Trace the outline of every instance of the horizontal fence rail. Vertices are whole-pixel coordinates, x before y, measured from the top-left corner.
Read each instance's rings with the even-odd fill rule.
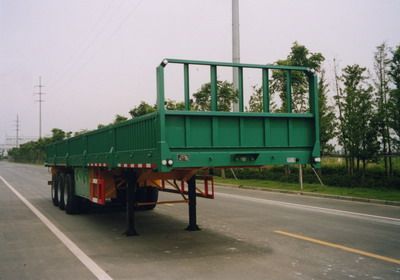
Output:
[[[209,66],[209,70],[211,91],[211,105],[210,107],[212,112],[218,111],[217,96],[217,79],[218,67],[223,67],[238,68],[238,98],[239,112],[244,112],[244,108],[243,69],[259,69],[262,73],[262,90],[263,112],[267,113],[270,112],[270,83],[269,78],[270,70],[284,71],[286,83],[285,87],[286,91],[285,97],[286,101],[286,113],[292,113],[292,81],[293,71],[303,72],[308,77],[309,87],[309,97],[310,109],[312,109],[314,104],[312,103],[316,93],[315,81],[316,77],[313,70],[307,67],[278,65],[270,65],[234,63],[175,59],[168,59],[163,60],[157,69],[157,91],[158,89],[157,104],[159,109],[164,110],[165,102],[164,68],[169,64],[179,64],[183,65],[184,96],[185,110],[189,111],[191,110],[190,101],[190,80],[189,65],[198,65]]]

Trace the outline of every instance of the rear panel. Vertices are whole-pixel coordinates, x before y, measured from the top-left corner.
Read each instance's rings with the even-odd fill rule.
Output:
[[[169,157],[175,161],[174,167],[231,166],[257,166],[271,164],[286,164],[296,157],[296,163],[308,163],[312,161],[312,152],[315,143],[314,134],[314,121],[311,114],[294,115],[280,114],[223,113],[215,114],[209,113],[203,116],[198,113],[167,111],[166,116],[166,141],[169,147]]]

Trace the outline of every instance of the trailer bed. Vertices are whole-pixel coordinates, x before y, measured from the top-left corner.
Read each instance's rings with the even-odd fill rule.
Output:
[[[157,69],[158,111],[116,125],[112,125],[52,144],[47,147],[47,166],[66,166],[75,167],[98,166],[112,168],[125,167],[150,168],[158,172],[169,172],[174,169],[189,168],[254,167],[275,164],[308,164],[318,165],[320,156],[317,87],[316,75],[308,69],[300,67],[205,62],[168,59],[163,61]],[[239,67],[239,81],[243,81],[243,68],[255,68],[263,71],[263,86],[264,102],[269,104],[268,69],[287,71],[289,84],[291,71],[303,71],[309,78],[310,113],[293,113],[289,105],[288,112],[278,113],[269,113],[269,105],[264,107],[264,113],[243,112],[243,84],[239,89],[240,112],[217,112],[216,107],[216,72],[218,66]],[[188,65],[210,65],[212,96],[212,110],[207,112],[199,111],[190,111],[188,96]],[[186,111],[169,111],[164,108],[164,69],[168,63],[176,63],[184,65]],[[287,96],[290,100],[291,86],[288,86]]]

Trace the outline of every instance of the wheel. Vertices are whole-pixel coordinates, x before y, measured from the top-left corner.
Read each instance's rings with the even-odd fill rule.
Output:
[[[76,196],[75,193],[75,183],[73,174],[67,174],[65,178],[64,189],[64,194],[65,210],[67,214],[78,214],[80,211],[80,204],[81,200],[80,197]]]
[[[88,199],[82,197],[78,197],[79,201],[79,213],[82,214],[88,213],[90,211],[91,203]]]
[[[58,190],[57,175],[53,175],[52,177],[51,192],[51,196],[52,202],[54,206],[58,206],[59,202],[58,197]]]
[[[65,208],[65,196],[64,191],[65,181],[65,177],[64,173],[59,173],[59,175],[57,177],[57,193],[58,205],[59,209],[64,210]]]
[[[159,191],[157,187],[141,187],[137,189],[136,194],[136,199],[138,203],[141,203],[154,202],[154,204],[145,205],[137,206],[134,208],[137,210],[152,210],[156,207],[156,203],[158,200],[158,193]]]

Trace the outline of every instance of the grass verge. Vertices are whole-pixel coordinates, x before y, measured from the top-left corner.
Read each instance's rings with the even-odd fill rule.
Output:
[[[303,191],[306,192],[333,195],[355,197],[362,198],[383,200],[390,201],[400,201],[400,190],[387,189],[383,188],[364,188],[358,187],[350,188],[342,187],[322,186],[318,184],[311,184],[305,183]],[[232,184],[233,185],[246,187],[247,186],[262,188],[281,190],[296,191],[300,191],[300,185],[298,184],[267,180],[251,179],[241,179],[237,180],[228,178],[224,179],[220,177],[215,177],[215,182],[218,183]]]

